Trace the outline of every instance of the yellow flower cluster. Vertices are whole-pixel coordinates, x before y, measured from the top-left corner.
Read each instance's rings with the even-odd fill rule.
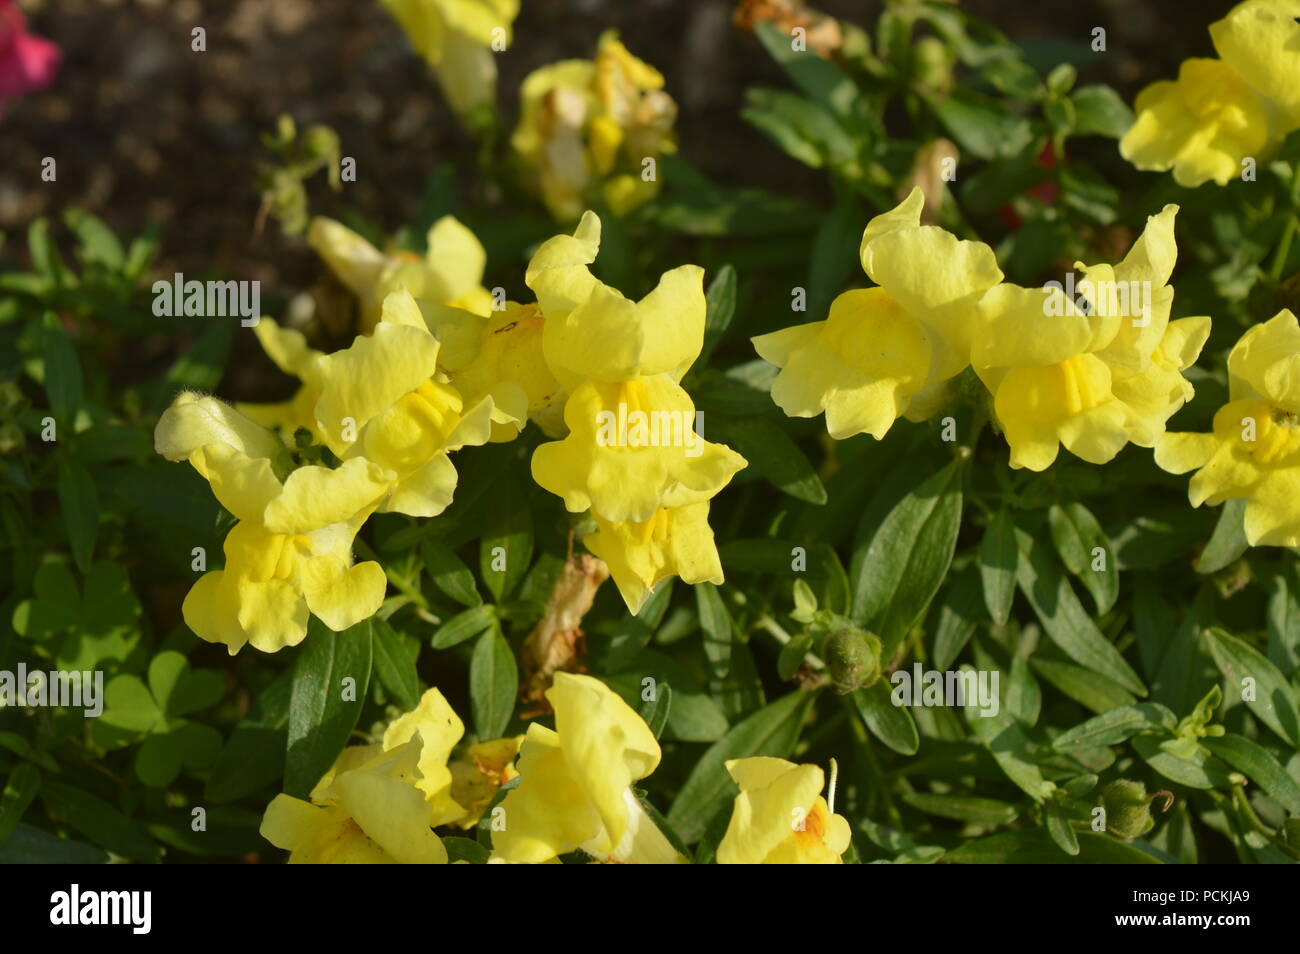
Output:
[[[1212,433],[1166,433],[1156,446],[1156,463],[1173,474],[1195,470],[1188,489],[1192,506],[1217,505],[1231,499],[1246,499],[1244,531],[1250,545],[1300,546],[1300,390],[1300,327],[1294,314],[1284,309],[1267,322],[1250,327],[1233,348],[1228,359],[1229,401],[1215,414]]]
[[[1300,0],[1245,0],[1208,28],[1219,58],[1194,58],[1182,62],[1177,81],[1158,81],[1140,92],[1135,103],[1136,122],[1120,141],[1120,154],[1141,170],[1172,171],[1177,184],[1193,188],[1211,180],[1222,186],[1242,175],[1245,159],[1264,159],[1287,134],[1300,126],[1300,22]]]
[[[374,614],[384,600],[385,572],[373,560],[353,566],[351,551],[358,529],[373,512],[395,512],[420,517],[437,516],[451,503],[458,477],[448,455],[459,448],[515,438],[530,417],[559,402],[560,389],[543,360],[539,307],[506,302],[498,312],[480,282],[485,258],[475,236],[449,216],[431,228],[429,257],[414,261],[389,259],[339,224],[317,219],[312,230],[319,249],[367,307],[378,305],[376,320],[348,348],[329,355],[313,350],[301,333],[262,319],[254,330],[271,359],[304,382],[293,398],[284,404],[228,406],[212,398],[184,391],[161,417],[155,433],[156,450],[170,460],[188,460],[211,485],[215,496],[239,521],[225,542],[226,568],[206,573],[189,592],[183,609],[187,624],[204,639],[225,644],[233,654],[248,643],[268,653],[299,643],[305,635],[309,613],[338,631]],[[295,467],[292,452],[303,429],[339,463],[334,468],[315,463]]]
[[[979,242],[961,241],[941,228],[919,224],[925,196],[918,187],[896,208],[871,220],[861,241],[861,265],[878,287],[846,292],[833,301],[827,320],[795,326],[752,339],[759,355],[782,369],[772,384],[772,399],[791,417],[812,417],[825,412],[829,435],[838,440],[866,432],[880,440],[900,415],[919,421],[936,413],[947,397],[945,383],[970,366],[992,395],[992,409],[1011,448],[1011,465],[1041,472],[1053,463],[1061,445],[1093,464],[1111,460],[1127,442],[1152,448],[1170,417],[1193,393],[1181,372],[1194,362],[1210,330],[1208,317],[1168,320],[1174,291],[1168,284],[1177,255],[1173,231],[1175,205],[1150,218],[1145,231],[1119,265],[1075,263],[1083,275],[1076,298],[1058,283],[1036,290],[1005,283],[991,248]]]
[[[380,0],[401,26],[412,46],[425,60],[438,78],[450,105],[461,121],[473,127],[478,125],[473,113],[493,104],[497,71],[493,53],[508,48],[511,41],[512,27],[520,8],[519,0]]]
[[[632,55],[612,31],[600,37],[594,61],[568,60],[547,65],[528,75],[521,88],[521,118],[512,138],[512,147],[533,190],[540,195],[552,214],[562,222],[576,219],[597,194],[615,214],[623,215],[652,198],[659,188],[656,166],[659,155],[676,150],[672,132],[677,106],[663,88],[664,78],[657,70]]]
[[[311,613],[337,631],[373,614],[384,600],[385,574],[374,561],[352,566],[351,545],[363,522],[376,511],[435,517],[451,503],[458,477],[449,455],[459,448],[515,438],[530,418],[557,440],[540,446],[533,457],[533,476],[575,512],[591,511],[598,528],[585,541],[604,560],[633,613],[662,579],[676,574],[688,582],[723,581],[708,517],[709,501],[746,462],[738,453],[701,438],[693,403],[679,382],[702,348],[706,308],[700,267],[688,265],[666,272],[656,289],[636,303],[595,279],[588,268],[599,248],[600,220],[588,212],[574,235],[559,235],[539,247],[525,277],[538,302],[494,304],[482,287],[483,253],[473,234],[449,217],[431,229],[429,258],[393,261],[338,224],[318,219],[312,230],[321,252],[367,307],[378,302],[377,320],[346,349],[327,355],[311,348],[302,333],[260,320],[254,330],[271,359],[303,382],[295,397],[283,404],[230,407],[212,398],[183,392],[158,423],[155,447],[170,460],[187,460],[209,481],[218,500],[240,520],[226,541],[226,567],[203,576],[186,599],[184,614],[194,632],[235,652],[246,643],[268,652],[301,642]],[[339,465],[295,464],[292,452],[306,438]]]
[[[561,856],[578,850],[603,863],[686,864],[632,786],[657,768],[662,753],[652,731],[629,705],[597,678],[560,672],[546,695],[556,713],[554,730],[533,722],[525,736],[460,746],[465,726],[437,689],[427,690],[417,708],[389,724],[380,742],[346,748],[306,800],[279,794],[266,809],[260,833],[278,847],[290,851],[290,863],[447,863],[447,850],[433,829],[445,826],[473,829],[502,787],[512,784],[484,822],[492,831],[492,863],[556,863]],[[719,864],[840,863],[851,839],[848,821],[833,812],[821,794],[824,780],[820,767],[759,756],[725,763],[739,789],[730,823],[715,855]]]
[[[565,438],[538,446],[532,460],[533,477],[540,486],[562,498],[569,512],[591,511],[598,529],[584,539],[589,549],[604,560],[630,611],[636,612],[652,589],[664,578],[677,575],[687,582],[722,582],[722,569],[707,520],[710,500],[747,461],[725,445],[709,443],[699,434],[694,404],[679,382],[702,350],[706,309],[701,268],[687,264],[664,273],[655,289],[635,303],[595,278],[588,267],[597,258],[601,220],[589,210],[572,236],[560,235],[541,245],[529,264],[525,281],[537,296],[543,320],[542,348],[547,366],[568,395],[564,408]]]
[[[269,842],[290,852],[289,863],[448,863],[447,851],[433,829],[440,826],[474,827],[499,787],[516,775],[512,766],[520,739],[506,738],[459,747],[465,727],[437,688],[426,691],[417,708],[389,724],[380,742],[346,748],[305,801],[282,793],[268,805],[260,831]]]

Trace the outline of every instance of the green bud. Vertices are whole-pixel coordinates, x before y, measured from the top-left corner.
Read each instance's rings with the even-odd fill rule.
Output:
[[[880,678],[882,646],[879,639],[874,635],[850,626],[841,626],[832,632],[826,641],[825,652],[827,666],[832,683],[838,692],[845,693],[874,684]]]
[[[1300,857],[1300,817],[1292,817],[1285,820],[1280,831],[1281,839],[1286,848],[1293,854]]]
[[[1154,820],[1151,815],[1150,804],[1155,795],[1148,795],[1142,782],[1124,779],[1117,779],[1108,784],[1102,793],[1103,806],[1106,814],[1106,829],[1124,839],[1133,839],[1149,832],[1154,826]]]
[[[916,42],[913,52],[913,73],[918,87],[924,91],[945,92],[951,87],[951,61],[948,49],[944,42],[933,36],[926,36]]]

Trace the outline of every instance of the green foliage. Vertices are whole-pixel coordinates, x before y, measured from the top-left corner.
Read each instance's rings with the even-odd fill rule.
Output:
[[[1300,574],[1293,549],[1247,547],[1242,505],[1191,509],[1183,482],[1156,469],[1148,449],[1129,447],[1105,471],[1064,455],[1043,474],[1011,469],[980,397],[956,393],[940,416],[921,423],[900,420],[884,439],[826,440],[821,421],[787,420],[770,398],[774,369],[755,358],[749,338],[791,324],[791,288],[807,292],[805,320],[820,320],[836,293],[865,283],[856,259],[865,220],[894,206],[899,187],[937,176],[937,140],[956,151],[956,180],[940,179],[936,221],[962,237],[990,241],[1009,280],[1039,285],[1076,259],[1093,261],[1168,200],[1181,203],[1177,315],[1212,314],[1215,328],[1194,379],[1198,397],[1172,423],[1181,431],[1206,422],[1227,393],[1224,355],[1243,329],[1295,300],[1300,136],[1291,135],[1254,183],[1186,190],[1120,162],[1114,142],[1134,121],[1125,100],[1081,63],[1046,63],[949,3],[891,2],[866,39],[832,59],[797,50],[774,25],[760,24],[756,44],[778,65],[786,84],[748,90],[740,115],[781,152],[827,179],[823,202],[708,180],[681,152],[661,157],[661,194],[622,220],[607,215],[608,271],[635,298],[666,268],[690,260],[706,268],[708,310],[702,356],[683,383],[706,418],[708,438],[735,447],[750,463],[712,504],[725,584],[662,583],[635,617],[606,583],[582,619],[578,662],[641,713],[664,752],[641,797],[667,811],[660,823],[699,861],[713,858],[737,791],[725,763],[757,754],[842,767],[835,808],[854,828],[849,860],[895,863],[1048,863],[1293,862],[1300,857]],[[152,317],[147,295],[158,237],[121,238],[90,213],[70,209],[60,222],[32,222],[23,247],[0,245],[0,666],[102,672],[104,713],[16,706],[0,708],[0,861],[24,863],[228,859],[251,852],[277,857],[256,832],[266,805],[281,791],[305,799],[350,742],[378,741],[386,723],[439,686],[479,741],[523,734],[539,713],[524,650],[588,524],[531,483],[527,458],[544,437],[532,426],[515,442],[459,450],[456,501],[434,520],[378,515],[356,546],[385,565],[390,590],[378,615],[336,634],[314,618],[302,643],[271,656],[202,644],[185,625],[180,600],[204,567],[218,570],[228,521],[194,471],[156,458],[152,434],[159,415],[182,387],[222,392],[238,332],[230,323]],[[483,162],[488,195],[456,205],[456,168],[437,168],[406,244],[450,207],[481,236],[502,275],[557,230]],[[265,209],[292,235],[309,221],[304,181],[324,168],[338,188],[339,138],[320,126],[300,136],[287,118],[265,144],[275,157],[257,173]],[[921,670],[998,673],[995,699],[913,707],[894,700],[895,674]],[[491,846],[490,805],[477,829],[444,838],[451,861],[485,862]],[[136,364],[121,355],[144,340],[153,359]],[[962,425],[960,442],[939,436],[947,414]]]

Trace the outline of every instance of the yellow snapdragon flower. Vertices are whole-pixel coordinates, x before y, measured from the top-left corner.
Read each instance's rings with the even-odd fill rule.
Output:
[[[940,227],[919,224],[925,197],[918,187],[894,209],[873,218],[864,232],[860,252],[863,269],[880,287],[846,292],[835,299],[826,320],[795,326],[751,339],[759,355],[782,369],[772,384],[772,398],[789,417],[814,417],[825,412],[828,431],[835,440],[866,432],[882,439],[899,416],[921,419],[934,411],[936,392],[969,363],[977,306],[982,295],[1003,279],[992,250],[982,243],[960,240]]]
[[[232,655],[247,643],[269,653],[299,643],[305,636],[309,613],[339,632],[377,612],[386,591],[386,575],[374,561],[353,565],[351,547],[358,529],[388,493],[394,474],[365,459],[350,460],[335,470],[312,465],[287,472],[288,459],[281,440],[220,401],[184,391],[160,418],[155,433],[155,449],[169,460],[187,459],[210,484],[217,499],[239,520],[225,540],[226,568],[205,573],[191,589],[183,604],[183,617],[194,632],[207,641],[224,643]]]
[[[1242,175],[1244,157],[1259,158],[1272,141],[1268,103],[1227,63],[1221,60],[1195,58],[1182,62],[1177,81],[1161,80],[1142,89],[1135,102],[1136,122],[1120,140],[1119,149],[1122,157],[1141,170],[1172,171],[1176,183],[1190,189],[1211,180],[1222,186]]]
[[[605,563],[630,612],[636,613],[657,585],[665,579],[675,576],[690,584],[705,582],[722,584],[724,576],[712,531],[708,523],[709,504],[706,500],[698,503],[658,510],[646,521],[607,521],[596,515],[596,530],[583,538],[588,549]]]
[[[707,502],[747,465],[745,459],[725,445],[708,442],[695,432],[696,412],[689,395],[666,374],[613,383],[587,382],[570,393],[563,415],[570,432],[561,440],[538,446],[532,458],[532,474],[538,485],[562,498],[571,513],[590,509],[606,521],[649,521],[659,510]],[[630,422],[619,434],[619,420]]]
[[[427,250],[423,258],[409,251],[388,255],[374,247],[363,237],[335,220],[319,216],[312,218],[307,235],[308,242],[345,286],[357,297],[361,310],[361,331],[368,334],[380,317],[382,303],[389,293],[404,287],[415,297],[460,308],[485,317],[492,312],[492,295],[482,284],[487,255],[474,233],[449,214],[436,221],[427,233]]]
[[[368,762],[333,773],[328,793],[313,791],[311,802],[280,794],[269,804],[260,827],[261,835],[277,847],[290,851],[290,864],[446,864],[448,859],[445,847],[430,826],[428,807],[420,791],[402,777],[418,753],[418,745],[410,745],[386,754],[380,746],[354,747],[345,751],[344,756],[367,749]]]
[[[440,343],[429,331],[415,301],[403,288],[384,299],[382,318],[370,336],[358,337],[348,349],[317,358],[315,373],[322,389],[314,410],[318,430],[329,448],[342,460],[371,460],[395,475],[391,493],[380,503],[380,511],[427,517],[441,513],[451,501],[458,477],[448,453],[463,446],[487,442],[495,409],[489,396],[468,408],[456,388],[436,378]]]
[[[495,442],[511,440],[519,434],[528,419],[535,419],[546,432],[553,434],[562,412],[564,392],[544,360],[542,343],[544,322],[539,305],[506,302],[504,308],[485,318],[462,309],[425,302],[418,303],[428,328],[440,340],[438,366],[468,405],[475,405],[485,397],[490,397],[499,419],[493,422],[491,439]]]
[[[289,401],[269,404],[240,403],[235,406],[239,411],[263,426],[278,429],[290,438],[300,429],[305,429],[315,435],[316,428],[314,408],[320,394],[320,385],[315,376],[315,361],[322,353],[310,347],[304,335],[295,329],[286,328],[267,318],[262,318],[252,329],[268,357],[285,373],[299,378],[303,382]]]
[[[497,72],[494,57],[493,41],[499,39],[504,49],[510,45],[513,23],[519,12],[519,0],[380,0],[403,28],[412,45],[435,73],[454,112],[464,121],[471,119],[475,110],[493,104]]]
[[[1245,535],[1251,545],[1300,546],[1300,327],[1293,312],[1282,310],[1273,318],[1248,330],[1229,353],[1229,402],[1215,414],[1212,433],[1166,433],[1156,445],[1156,464],[1173,474],[1196,470],[1189,483],[1189,499],[1193,506],[1220,504],[1230,499],[1245,499]]]
[[[1173,226],[1178,207],[1171,205],[1149,219],[1145,231],[1119,266],[1075,264],[1085,275],[1078,287],[1086,307],[1081,308],[1058,286],[1032,290],[1005,283],[989,291],[980,302],[980,329],[972,349],[972,366],[993,396],[993,410],[1010,446],[1012,467],[1042,471],[1054,462],[1062,444],[1075,455],[1094,464],[1109,462],[1129,441],[1150,448],[1160,436],[1169,417],[1192,396],[1192,387],[1180,373],[1194,362],[1209,332],[1209,318],[1199,317],[1168,321],[1174,290],[1167,284],[1177,257]]]
[[[568,435],[535,449],[531,470],[538,485],[563,498],[569,512],[591,510],[599,529],[585,538],[591,550],[604,558],[630,610],[635,614],[652,588],[665,577],[679,573],[687,582],[722,581],[722,572],[707,521],[708,502],[747,462],[728,447],[702,439],[693,401],[679,383],[702,349],[706,311],[701,268],[688,265],[665,272],[656,288],[636,303],[596,279],[588,267],[598,257],[600,218],[587,211],[573,234],[556,236],[542,245],[529,264],[525,280],[536,294],[543,317],[542,345],[546,363],[569,395],[563,409]]]
[[[498,790],[518,775],[514,765],[523,737],[517,736],[479,742],[467,746],[450,761],[449,768],[453,777],[451,795],[458,805],[464,806],[464,813],[455,823],[463,829],[475,827]]]
[[[555,730],[531,723],[520,750],[518,785],[501,800],[505,830],[493,830],[493,862],[546,863],[579,848],[598,860],[628,863],[682,863],[686,861],[671,845],[632,792],[633,783],[651,774],[660,762],[661,750],[652,732],[638,714],[614,692],[594,677],[557,672],[546,696],[555,711]]]
[[[531,183],[556,218],[564,222],[580,216],[598,183],[602,198],[616,214],[623,215],[655,196],[659,187],[657,171],[653,178],[642,175],[645,161],[676,150],[672,130],[678,109],[665,91],[663,75],[627,51],[612,30],[601,36],[594,61],[569,60],[547,65],[528,75],[521,86],[521,119],[511,144]]]
[[[1209,27],[1211,37],[1220,57],[1262,96],[1278,109],[1278,135],[1284,135],[1300,127],[1300,87],[1297,83],[1300,67],[1300,0],[1247,0],[1232,8],[1226,16]]]
[[[716,858],[718,864],[839,864],[852,839],[848,820],[831,811],[821,794],[825,778],[820,767],[808,764],[798,765],[780,758],[752,757],[726,761],[726,768],[740,789],[727,830],[717,849]]]

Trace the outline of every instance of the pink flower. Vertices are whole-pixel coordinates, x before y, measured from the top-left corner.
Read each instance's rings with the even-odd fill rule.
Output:
[[[61,59],[61,52],[55,43],[28,33],[25,16],[12,0],[0,0],[0,112],[5,99],[24,95],[44,87],[52,81]]]

